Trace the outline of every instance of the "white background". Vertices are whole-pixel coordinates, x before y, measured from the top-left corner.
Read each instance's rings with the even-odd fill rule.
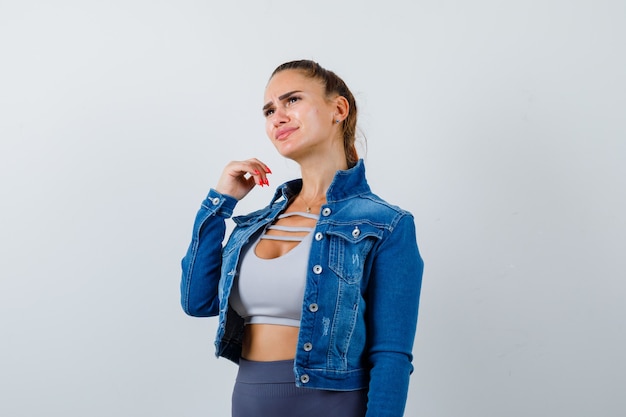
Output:
[[[236,366],[212,356],[216,320],[187,318],[179,308],[179,262],[186,249],[195,212],[227,161],[257,156],[273,168],[272,187],[299,174],[294,163],[282,161],[265,137],[261,113],[264,85],[275,66],[290,59],[313,58],[346,79],[361,108],[360,127],[369,140],[366,162],[371,187],[382,197],[413,212],[426,265],[412,379],[406,415],[439,417],[622,416],[626,413],[626,260],[626,167],[626,3],[621,0],[429,1],[139,1],[0,1],[0,416],[227,416]],[[257,189],[237,208],[239,214],[266,204],[273,190]]]

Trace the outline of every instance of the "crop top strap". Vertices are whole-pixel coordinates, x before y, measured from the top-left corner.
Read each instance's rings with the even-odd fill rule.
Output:
[[[310,227],[288,226],[272,225],[267,228],[267,229],[283,231],[290,232],[310,232],[315,229],[312,227]]]
[[[318,215],[311,213],[295,211],[294,212],[290,212],[284,213],[278,216],[278,220],[279,219],[295,216],[299,216],[315,220],[319,220],[319,215]]]
[[[285,241],[301,242],[306,236],[298,235],[295,233],[305,233],[310,234],[314,229],[314,227],[279,225],[269,225],[260,237],[262,239]],[[278,216],[279,220],[284,218],[298,216],[314,220],[318,220],[319,216],[315,214],[295,211],[293,212],[284,213]],[[273,230],[282,232],[286,232],[286,234],[267,234],[266,230]]]

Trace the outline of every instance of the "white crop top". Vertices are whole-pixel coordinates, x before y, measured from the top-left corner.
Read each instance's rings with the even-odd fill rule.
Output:
[[[309,253],[312,241],[313,228],[271,225],[268,229],[278,230],[286,233],[278,235],[269,235],[264,232],[258,239],[252,242],[242,254],[239,272],[234,281],[229,300],[230,305],[244,320],[245,324],[275,324],[299,327],[306,280],[306,276]],[[269,259],[259,258],[254,251],[260,239],[270,239],[288,241],[301,241],[297,245],[280,257]],[[301,216],[317,220],[317,215],[299,212],[291,212],[280,215],[279,219],[292,216]],[[304,236],[296,236],[292,232],[309,232]]]

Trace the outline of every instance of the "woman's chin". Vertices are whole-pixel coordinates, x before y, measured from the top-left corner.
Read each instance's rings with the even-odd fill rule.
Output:
[[[279,154],[283,157],[289,159],[295,160],[298,156],[298,151],[291,146],[288,146],[291,144],[283,143],[275,143],[275,147]]]

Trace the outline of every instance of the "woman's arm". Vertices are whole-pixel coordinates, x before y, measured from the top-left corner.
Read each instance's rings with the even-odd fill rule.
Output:
[[[225,234],[225,219],[230,217],[237,202],[234,198],[211,189],[207,197],[203,202],[196,216],[193,228],[192,239],[186,254],[182,261],[181,304],[184,311],[189,315],[202,317],[218,315],[219,311],[218,287],[221,271],[221,258],[222,244]]]
[[[221,258],[222,244],[225,234],[225,219],[230,217],[237,202],[244,197],[257,185],[269,185],[266,175],[272,172],[265,164],[255,158],[242,161],[232,161],[226,165],[215,189],[211,189],[198,212],[194,223],[192,239],[186,255],[182,261],[181,302],[183,310],[189,315],[202,317],[218,315],[219,311],[218,286],[221,272]]]
[[[371,366],[367,417],[402,417],[408,392],[409,377],[413,370],[412,361],[412,351],[416,328],[423,268],[423,263],[417,245],[413,216],[404,213],[391,232],[381,244],[375,255],[368,284],[368,324],[369,358]]]

